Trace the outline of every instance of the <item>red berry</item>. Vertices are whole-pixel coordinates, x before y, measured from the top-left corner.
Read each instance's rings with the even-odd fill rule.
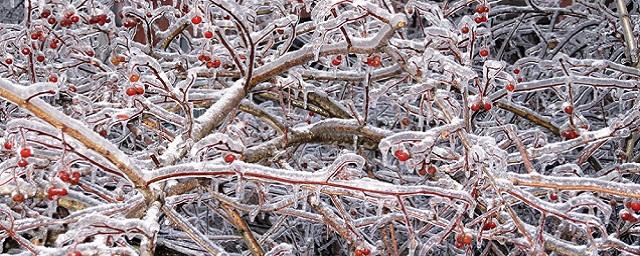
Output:
[[[50,10],[46,9],[45,9],[40,13],[40,17],[42,18],[46,18],[50,16],[51,12]]]
[[[478,24],[483,23],[484,21],[483,16],[476,16],[474,19],[474,21]]]
[[[552,193],[549,195],[549,199],[553,201],[557,201],[558,199],[559,198],[557,193]]]
[[[338,66],[340,65],[342,61],[342,57],[340,55],[336,55],[338,56],[334,57],[331,63],[334,66]]]
[[[59,188],[58,191],[58,195],[63,196],[69,195],[68,194],[68,192],[66,188]]]
[[[137,95],[143,95],[145,91],[143,87],[139,86],[140,87],[135,87],[135,91]]]
[[[407,161],[410,157],[409,153],[404,150],[400,149],[399,149],[394,152],[394,156],[400,161]]]
[[[58,189],[54,187],[50,187],[47,191],[47,198],[50,200],[54,200],[58,194]]]
[[[13,59],[9,58],[7,58],[6,60],[5,58],[5,62],[7,65],[11,65],[13,63]]]
[[[515,91],[515,85],[510,83],[506,85],[505,88],[506,90],[511,92]]]
[[[366,256],[370,255],[371,252],[370,249],[366,248],[359,248],[355,250],[355,255],[358,256]]]
[[[138,81],[139,81],[140,77],[139,75],[135,74],[131,74],[129,78],[130,82],[134,83]]]
[[[71,175],[69,183],[73,185],[75,185],[79,184],[79,181],[81,176],[79,172],[72,172]]]
[[[640,201],[634,201],[627,203],[627,206],[631,209],[636,212],[639,212],[640,210]]]
[[[85,51],[85,54],[90,57],[94,57],[95,56],[95,52],[92,50],[89,50]]]
[[[137,21],[135,19],[131,18],[126,18],[123,22],[123,26],[126,28],[132,28],[137,26]]]
[[[70,20],[74,23],[75,23],[79,22],[80,18],[78,17],[80,16],[74,15],[70,17]]]
[[[16,203],[20,203],[24,202],[25,198],[25,196],[24,195],[20,193],[17,193],[12,196],[12,201],[14,201]]]
[[[516,80],[518,80],[518,82],[523,82],[524,80],[524,78],[520,77]]]
[[[484,105],[484,110],[487,111],[491,110],[492,106],[492,103],[490,102],[485,102]]]
[[[131,96],[137,95],[136,94],[136,89],[134,87],[130,87],[126,89],[126,95]]]
[[[56,23],[56,21],[57,21],[55,17],[49,17],[47,20],[48,23],[52,25]]]
[[[38,55],[36,58],[37,61],[40,62],[44,62],[45,60],[45,56],[43,55]]]
[[[205,38],[209,39],[213,38],[213,32],[211,31],[206,31],[203,33]]]
[[[11,150],[13,145],[10,141],[5,141],[4,146],[5,149],[7,150]]]
[[[65,10],[63,14],[64,16],[64,17],[68,18],[72,16],[73,14],[74,16],[74,11],[72,10],[66,10],[66,12]]]
[[[52,83],[57,83],[58,79],[57,76],[52,74],[52,75],[49,76],[48,81]]]
[[[26,158],[30,157],[32,154],[30,149],[28,148],[24,148],[22,149],[21,149],[20,153],[21,157]]]
[[[482,57],[486,57],[490,54],[489,53],[488,49],[483,49],[479,51],[479,55]]]
[[[483,21],[483,23],[488,21],[488,18],[485,16],[481,16],[480,19],[482,23]]]
[[[427,174],[431,175],[435,175],[435,174],[437,170],[437,168],[435,166],[431,165],[427,168]]]
[[[59,177],[61,181],[66,182],[68,183],[70,180],[70,176],[68,172],[64,170],[62,170],[58,172],[58,177]]]
[[[625,221],[630,222],[637,222],[638,220],[635,216],[626,210],[621,210],[620,213],[620,218]]]
[[[465,25],[465,26],[461,28],[461,32],[465,34],[469,32],[470,31],[469,27]]]
[[[564,112],[568,114],[572,114],[574,109],[573,110],[573,106],[572,105],[568,105],[564,107]]]
[[[58,46],[57,42],[51,42],[49,46],[51,49],[56,49]]]
[[[565,130],[560,134],[567,139],[574,139],[578,137],[579,135],[577,131],[574,129],[570,128],[566,130]]]
[[[70,92],[74,92],[74,94],[77,90],[76,86],[72,85],[69,85],[68,87],[68,91]]]
[[[82,256],[82,253],[81,252],[76,250],[77,251],[73,251],[66,255],[69,256]]]
[[[198,56],[198,60],[204,62],[210,61],[211,59],[211,57],[205,54],[201,54]]]
[[[106,130],[100,130],[99,133],[102,137],[107,137],[108,133]]]
[[[215,60],[210,61],[207,63],[211,63],[211,67],[209,68],[219,68],[221,64],[221,61],[219,59],[215,59]]]
[[[472,243],[473,241],[473,237],[471,234],[467,233],[462,233],[464,234],[459,234],[456,238],[456,240],[464,245],[468,245]]]
[[[60,25],[63,27],[67,27],[71,25],[72,23],[72,21],[68,18],[64,18],[60,21]]]
[[[29,55],[31,52],[32,51],[28,48],[26,47],[22,49],[21,52],[23,55]]]
[[[515,68],[513,71],[514,74],[518,75],[520,73],[520,69],[519,68]]]
[[[381,61],[379,56],[376,55],[376,56],[369,57],[367,60],[367,64],[370,66],[375,68],[380,66],[381,65]]]
[[[95,15],[93,16],[91,16],[88,21],[89,24],[96,24],[102,19],[99,16]]]
[[[28,163],[25,159],[20,159],[17,163],[18,166],[21,167],[25,167],[29,164]]]
[[[489,230],[497,227],[496,223],[490,220],[491,221],[487,221],[484,225],[482,229],[485,230]]]
[[[32,40],[36,40],[40,38],[41,34],[37,33],[39,32],[35,32],[30,35],[30,36]]]
[[[224,161],[227,163],[232,163],[236,159],[235,155],[231,154],[228,154],[224,156]]]
[[[473,103],[470,107],[471,110],[475,112],[479,111],[482,106],[483,105],[479,102],[474,102],[476,103]]]
[[[192,23],[196,25],[201,23],[202,22],[202,18],[200,16],[196,15],[197,16],[194,16],[191,20]]]

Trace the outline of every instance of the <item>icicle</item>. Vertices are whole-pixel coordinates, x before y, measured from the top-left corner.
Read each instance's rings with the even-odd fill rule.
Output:
[[[378,203],[376,211],[376,215],[378,216],[382,216],[383,212],[383,210],[385,207],[385,203],[384,199],[378,199]]]

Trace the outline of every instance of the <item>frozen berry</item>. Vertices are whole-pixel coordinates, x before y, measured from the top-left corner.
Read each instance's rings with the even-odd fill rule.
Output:
[[[232,154],[228,154],[224,156],[224,160],[226,163],[230,163],[234,162],[236,158],[235,155]]]
[[[195,16],[191,19],[191,22],[196,25],[201,23],[202,21],[202,17],[201,17],[197,15]]]
[[[400,149],[399,149],[394,152],[394,156],[400,161],[407,161],[410,157],[409,153],[407,151]]]

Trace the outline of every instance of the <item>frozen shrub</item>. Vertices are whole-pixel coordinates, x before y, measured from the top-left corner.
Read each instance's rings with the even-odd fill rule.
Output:
[[[640,255],[640,183],[640,134],[640,72],[635,44],[640,18],[638,1],[434,1],[218,0],[112,1],[29,0],[0,5],[0,145],[0,242],[8,255],[462,255]]]

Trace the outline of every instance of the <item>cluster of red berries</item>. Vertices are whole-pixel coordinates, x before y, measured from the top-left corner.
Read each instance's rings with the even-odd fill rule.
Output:
[[[620,211],[620,218],[625,221],[633,223],[637,222],[638,220],[637,214],[633,214],[633,213],[628,210],[630,210],[636,213],[640,212],[640,201],[630,201],[625,204],[628,209],[624,209]]]
[[[138,26],[138,21],[134,18],[127,18],[123,20],[123,23],[122,23],[125,28],[134,28]]]
[[[561,136],[568,140],[577,138],[578,136],[579,138],[579,132],[575,129],[570,127],[566,129],[561,132]]]
[[[479,24],[483,23],[488,21],[487,15],[489,11],[489,7],[485,5],[478,5],[477,7],[476,5],[475,11],[477,15],[474,19],[475,22]]]
[[[110,60],[113,65],[116,66],[120,64],[126,60],[124,56],[120,55],[114,55]]]
[[[133,86],[135,87],[130,87],[126,89],[126,92],[127,96],[143,95],[145,91],[143,87],[141,86]]]
[[[424,166],[418,171],[418,174],[422,176],[429,175],[433,176],[437,172],[437,168],[433,165],[429,165],[428,167]]]
[[[487,101],[488,102],[475,101],[477,102],[472,103],[470,107],[471,110],[475,112],[479,111],[482,109],[484,109],[486,111],[488,111],[492,109],[492,103]]]
[[[79,182],[81,175],[79,172],[75,171],[74,171],[70,173],[69,172],[65,170],[62,170],[58,172],[58,177],[59,177],[61,181],[68,183],[72,185],[76,185],[80,183]]]
[[[366,248],[359,248],[355,250],[355,256],[366,256],[370,255],[371,252],[370,249]]]
[[[366,63],[371,67],[376,68],[380,66],[381,64],[381,60],[380,56],[376,55],[368,57]]]
[[[456,235],[455,241],[456,239],[455,245],[456,247],[461,248],[465,246],[470,245],[473,241],[473,237],[471,234],[467,233],[463,233]]]
[[[63,17],[60,21],[60,26],[65,27],[69,27],[74,24],[79,22],[80,21],[80,17],[79,16],[75,14],[75,12],[71,10],[68,10],[63,13]],[[49,19],[53,18],[53,22],[54,24],[55,22],[55,18],[51,17]],[[51,22],[52,20],[48,20],[49,23],[52,24]],[[42,13],[41,16],[42,18]]]
[[[205,54],[202,54],[198,55],[198,60],[204,63],[207,67],[208,68],[219,68],[221,65],[221,61],[218,59],[214,59],[212,60],[210,56]]]
[[[92,25],[96,24],[103,25],[110,22],[110,20],[107,16],[106,14],[100,14],[98,15],[94,15],[89,18],[88,23]]]
[[[27,158],[31,157],[32,155],[31,150],[28,148],[22,148],[19,153],[21,157],[21,158],[17,163],[18,166],[21,167],[25,167],[29,164],[27,160]],[[5,149],[10,150],[13,146],[11,142],[5,142],[4,147]]]
[[[66,188],[62,188],[50,187],[47,191],[47,198],[50,200],[54,200],[60,197],[68,195],[68,192]]]

